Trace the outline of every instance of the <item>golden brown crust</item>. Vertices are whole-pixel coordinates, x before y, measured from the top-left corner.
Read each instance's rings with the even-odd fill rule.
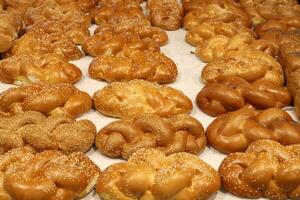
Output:
[[[6,83],[11,83],[17,85],[23,85],[37,82],[60,83],[74,83],[78,82],[81,78],[82,74],[78,67],[70,63],[64,58],[58,55],[54,54],[47,54],[39,56],[38,55],[22,54],[9,57],[0,61],[0,81]]]
[[[63,113],[70,116],[74,118],[90,110],[92,105],[91,97],[85,92],[80,91],[71,84],[59,84],[37,83],[32,84],[9,89],[5,91],[0,94],[0,115],[9,116],[22,112],[27,111],[36,111],[41,112],[48,115],[52,115],[59,114]]]
[[[187,13],[193,10],[203,9],[205,7],[211,4],[218,4],[220,5],[225,4],[229,4],[234,7],[239,8],[240,6],[239,2],[238,2],[234,0],[181,0],[182,2],[185,13]]]
[[[47,117],[41,113],[34,111],[28,111],[26,112],[17,114],[11,117],[5,118],[0,118],[0,154],[3,154],[9,150],[18,147],[26,145],[30,146],[38,151],[53,150],[58,150],[66,154],[70,154],[74,152],[85,152],[89,150],[93,144],[96,133],[96,127],[90,120],[81,120],[77,121],[65,115],[58,115]]]
[[[33,30],[38,29],[42,29],[46,32],[53,31],[57,31],[66,35],[71,39],[73,43],[78,44],[82,44],[89,35],[88,29],[91,24],[91,18],[86,14],[80,11],[76,7],[69,5],[61,5],[54,0],[43,1],[39,6],[29,8],[26,13],[25,19],[26,25],[34,25],[29,29]]]
[[[280,30],[276,29],[272,29],[270,30],[265,32],[261,37],[263,39],[275,42],[279,47],[282,45],[289,43],[300,43],[300,29],[292,30],[287,32]]]
[[[216,116],[245,107],[254,107],[260,109],[265,109],[274,107],[278,108],[288,106],[291,104],[291,95],[288,90],[284,87],[276,85],[268,81],[262,80],[258,80],[250,84],[246,81],[240,78],[236,77],[230,77],[219,83],[210,83],[205,86],[197,95],[196,102],[199,108],[204,112],[212,116]]]
[[[167,155],[180,152],[186,152],[196,154],[202,153],[206,145],[206,137],[204,133],[204,130],[201,124],[197,119],[185,114],[181,114],[168,118],[161,118],[155,115],[145,115],[133,118],[134,119],[125,119],[113,122],[101,129],[97,134],[95,144],[99,151],[104,154],[111,157],[121,157],[125,159],[129,158],[131,154],[142,148],[156,148],[163,152]]]
[[[8,51],[11,47],[13,45],[13,41],[17,38],[18,38],[19,33],[23,30],[24,26],[24,24],[21,18],[16,15],[3,11],[2,12],[0,8],[0,53],[2,53]]]
[[[5,55],[8,56],[19,54],[44,55],[42,54],[54,53],[64,57],[69,60],[76,60],[82,58],[83,54],[77,46],[65,35],[61,33],[47,33],[41,30],[40,31],[32,32],[27,33],[20,38],[15,40],[14,44],[10,50]]]
[[[28,147],[21,147],[12,150],[1,156],[0,157],[0,197],[3,196],[9,199],[29,199],[33,197],[37,200],[54,199],[69,200],[80,199],[82,198],[92,191],[97,182],[101,171],[87,156],[82,153],[73,153],[69,155],[65,155],[58,151],[45,151],[41,153],[37,153]]]
[[[235,153],[228,156],[224,159],[219,169],[219,171],[222,181],[222,186],[227,190],[237,196],[248,198],[255,198],[266,197],[273,200],[282,199],[297,199],[299,195],[299,190],[297,189],[299,186],[297,172],[300,164],[299,153],[300,145],[293,145],[285,147],[274,141],[268,140],[260,140],[251,144],[245,153]]]
[[[193,27],[195,28],[190,29],[186,35],[185,40],[190,44],[194,46],[201,44],[206,40],[216,35],[223,35],[229,37],[231,37],[235,35],[240,33],[248,35],[250,37],[257,38],[257,36],[255,32],[245,26],[234,23],[214,22],[207,21],[209,22],[205,22],[198,26]]]
[[[133,81],[123,83],[117,82],[111,84],[96,92],[93,97],[93,104],[96,109],[103,114],[114,117],[135,116],[146,114],[155,114],[161,117],[168,117],[179,114],[186,113],[190,112],[192,108],[192,104],[191,100],[187,97],[180,91],[167,86],[161,86],[157,84],[142,80],[131,80]]]
[[[277,85],[284,85],[284,80],[283,73],[281,65],[277,62],[275,58],[261,51],[249,50],[243,51],[231,51],[226,54],[223,58],[215,61],[208,64],[203,68],[201,76],[204,83],[208,83],[219,82],[230,76],[236,76],[244,79],[249,82],[253,82],[257,80],[266,80],[271,82]]]
[[[263,111],[259,111],[252,109],[241,109],[221,116],[214,120],[207,128],[206,133],[209,144],[211,145],[219,151],[224,153],[243,152],[253,141],[264,139],[268,139],[276,141],[284,145],[299,144],[300,142],[300,125],[292,119],[292,117],[286,112],[278,108],[270,108]]]
[[[163,54],[159,52],[145,51],[141,51],[133,49],[127,55],[107,56],[99,56],[94,59],[91,63],[89,67],[89,74],[92,78],[97,79],[101,79],[109,82],[120,81],[129,81],[135,79],[142,79],[147,80],[152,82],[163,83],[169,83],[175,81],[177,74],[177,66],[171,59],[167,57]]]
[[[219,22],[234,23],[245,26],[246,27],[250,27],[250,21],[248,20],[248,16],[242,11],[231,4],[229,3],[223,2],[221,3],[216,3],[210,4],[200,9],[190,11],[185,15],[183,23],[185,29],[189,30],[194,28],[200,25],[204,22],[208,21],[213,22]]]
[[[241,7],[250,17],[251,17],[253,26],[255,26],[261,23],[263,23],[268,19],[280,19],[297,15],[299,16],[299,12],[300,8],[297,1],[295,0],[246,0],[242,0],[240,1]]]
[[[155,200],[164,199],[181,199],[192,200],[197,199],[202,200],[207,199],[220,188],[220,179],[217,172],[214,169],[194,155],[186,153],[177,153],[167,156],[155,149],[141,149],[132,155],[128,162],[115,164],[106,169],[101,175],[96,187],[96,191],[100,198],[105,200],[118,199],[126,199],[130,200],[137,199],[151,199]]]
[[[182,21],[184,13],[182,6],[177,0],[148,0],[147,3],[147,7],[149,10],[149,16],[151,20],[152,25],[158,27],[162,28],[162,29],[171,31],[179,29],[182,25]]]
[[[269,54],[275,58],[278,54],[278,50],[279,48],[277,44],[271,41],[261,39],[257,40],[247,34],[240,33],[242,34],[237,34],[231,37],[229,37],[222,35],[216,35],[203,42],[203,44],[199,44],[196,49],[196,54],[202,61],[207,62],[211,62],[218,59],[223,58],[226,53],[230,51],[235,51],[246,50],[250,49],[262,51]]]

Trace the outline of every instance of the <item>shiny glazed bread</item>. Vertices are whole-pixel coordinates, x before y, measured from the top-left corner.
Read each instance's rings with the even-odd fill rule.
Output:
[[[203,83],[209,83],[220,82],[226,78],[232,76],[240,77],[249,82],[253,82],[257,80],[266,80],[271,82],[277,85],[283,85],[284,83],[283,71],[281,66],[276,59],[266,53],[261,51],[251,50],[247,50],[243,51],[233,51],[229,52],[221,59],[212,62],[208,64],[203,68],[201,76]]]
[[[0,81],[6,83],[11,83],[17,85],[24,85],[37,82],[58,83],[76,83],[81,79],[82,73],[78,67],[70,63],[63,57],[56,54],[35,55],[27,54],[19,54],[7,58],[0,61]]]
[[[82,153],[73,153],[69,155],[65,155],[58,151],[51,150],[40,153],[36,153],[31,147],[21,147],[13,149],[0,157],[0,196],[1,200],[9,200],[13,199],[32,200],[34,196],[35,200],[57,199],[64,200],[73,200],[82,198],[92,191],[98,179],[101,172],[99,168],[85,155]]]
[[[155,200],[168,199],[178,199],[193,200],[197,199],[202,200],[207,199],[220,188],[220,179],[218,174],[214,169],[194,155],[182,152],[166,156],[160,151],[155,149],[141,149],[132,155],[128,162],[115,164],[104,170],[100,177],[96,187],[96,191],[100,198],[104,200],[117,200],[126,199],[130,200],[139,199],[151,199]]]
[[[121,157],[125,159],[129,158],[131,154],[142,148],[155,148],[163,152],[167,155],[180,152],[186,152],[196,154],[202,153],[206,145],[206,137],[204,133],[204,130],[201,124],[197,119],[185,114],[181,114],[168,118],[161,118],[155,115],[145,115],[129,119],[124,119],[110,123],[99,131],[96,137],[96,146],[101,153],[110,157]]]
[[[85,152],[89,150],[93,144],[96,132],[96,127],[90,120],[81,120],[77,121],[65,115],[56,115],[47,117],[41,113],[34,111],[28,111],[26,112],[17,114],[11,117],[5,118],[0,118],[0,154],[3,154],[9,150],[21,146],[27,145],[38,151],[51,150],[57,150],[61,151],[65,154],[69,154],[75,152]]]
[[[256,33],[252,30],[242,25],[235,23],[213,22],[215,21],[206,21],[200,25],[190,29],[189,30],[186,35],[185,40],[190,44],[194,46],[196,46],[203,43],[210,38],[216,35],[223,35],[229,37],[231,37],[237,34],[241,33],[253,38],[257,38],[257,37]]]
[[[126,55],[97,56],[91,63],[89,67],[89,73],[92,78],[97,79],[101,79],[109,82],[120,81],[129,81],[135,79],[142,79],[147,80],[152,82],[163,83],[169,83],[175,81],[177,74],[177,67],[175,63],[169,58],[163,54],[159,52],[145,51],[141,51],[133,49],[126,53],[120,52]]]
[[[39,55],[48,54],[52,53],[57,54],[69,60],[76,60],[82,58],[83,54],[80,50],[67,36],[62,33],[57,32],[55,33],[47,33],[41,29],[39,31],[31,32],[27,33],[20,38],[14,41],[14,45],[12,47],[4,56],[10,56],[20,54],[24,54]]]
[[[172,30],[176,30],[182,27],[182,21],[184,13],[182,6],[177,0],[148,0],[147,3],[147,7],[149,10],[149,16],[151,20],[152,25],[158,27],[162,28],[162,29],[171,31]]]
[[[144,114],[155,114],[161,117],[168,117],[179,114],[188,113],[192,110],[192,104],[191,100],[180,91],[167,86],[160,85],[150,82],[142,80],[132,80],[132,81],[121,83],[123,82],[114,82],[100,90],[96,92],[93,96],[93,104],[96,109],[103,114],[109,116],[115,117],[136,116]]]
[[[53,115],[63,113],[70,116],[74,118],[90,110],[92,105],[91,97],[85,92],[79,91],[77,88],[70,84],[55,84],[41,83],[42,82],[8,89],[0,94],[0,116],[10,116],[20,112],[29,111],[37,111],[43,113],[47,115]]]
[[[256,198],[265,197],[272,200],[283,199],[281,200],[290,199],[295,200],[299,198],[299,189],[298,191],[299,184],[297,175],[300,167],[300,150],[300,145],[292,145],[285,147],[275,141],[267,140],[258,140],[250,145],[245,153],[237,153],[231,154],[224,159],[220,166],[219,171],[222,181],[222,187],[234,195],[246,198]]]
[[[233,0],[181,0],[185,13],[187,13],[193,10],[202,9],[206,6],[212,4],[219,4],[219,5],[224,3],[224,4],[226,3],[236,7],[239,8],[240,6],[239,2],[237,2]]]
[[[278,50],[279,48],[277,44],[271,41],[261,39],[257,40],[247,34],[241,33],[230,37],[222,35],[216,35],[210,38],[197,46],[195,54],[204,62],[211,62],[218,59],[223,58],[227,52],[232,51],[248,50],[249,49],[263,51],[268,54],[274,57],[278,56]]]
[[[252,83],[248,83],[248,82],[240,78],[236,77],[229,77],[218,83],[210,83],[203,87],[197,96],[196,101],[199,108],[204,112],[212,116],[216,116],[245,107],[254,107],[259,109],[263,109],[275,107],[279,108],[291,105],[291,95],[285,87],[276,85],[271,82],[264,80],[258,80]]]
[[[264,139],[268,139],[276,141],[284,145],[299,144],[300,142],[300,125],[292,119],[292,117],[286,112],[278,108],[271,108],[261,111],[245,108],[247,109],[241,109],[218,117],[209,125],[206,131],[206,135],[208,140],[208,143],[222,153],[243,152],[249,145],[257,140]]]

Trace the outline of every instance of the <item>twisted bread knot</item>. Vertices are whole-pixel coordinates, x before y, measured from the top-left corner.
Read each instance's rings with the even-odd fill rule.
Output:
[[[132,116],[138,116],[144,114],[155,114],[161,117],[168,117],[179,114],[188,113],[192,108],[192,101],[181,92],[177,90],[167,86],[162,86],[157,84],[142,80],[133,80],[128,82],[114,82],[100,90],[95,93],[93,97],[93,102],[96,109],[100,112],[106,115],[111,116],[117,117]]]
[[[159,27],[166,30],[176,30],[182,27],[182,19],[184,15],[184,11],[183,10],[182,5],[175,0],[149,0],[151,1],[147,1],[147,6],[149,10],[149,13],[151,20],[153,26]]]
[[[88,194],[93,189],[98,179],[100,173],[100,169],[86,156],[82,153],[74,153],[67,156],[57,151],[47,151],[37,154],[28,147],[23,147],[14,149],[0,157],[0,170],[3,176],[0,183],[0,197],[7,197],[3,199],[30,199],[33,197],[37,200],[53,199],[72,200],[82,198]]]
[[[199,44],[196,49],[196,54],[202,61],[207,62],[211,62],[218,59],[223,58],[226,53],[230,51],[256,50],[263,51],[271,56],[276,57],[278,53],[278,48],[277,44],[271,41],[263,40],[262,39],[256,40],[252,37],[247,34],[241,33],[242,34],[237,34],[232,37],[228,37],[223,35],[216,35],[207,40],[203,44]]]
[[[13,56],[9,57],[0,61],[0,81],[7,83],[12,83],[16,85],[24,85],[37,82],[60,83],[76,83],[81,79],[82,73],[78,67],[70,63],[63,57],[59,55],[55,54],[34,55],[26,54],[20,54]]]
[[[211,167],[194,155],[186,153],[178,153],[166,156],[158,150],[152,149],[141,149],[130,157],[129,162],[115,164],[106,169],[101,175],[97,184],[96,191],[101,199],[107,200],[110,199],[126,199],[130,200],[137,199],[151,199],[155,200],[164,199],[185,199],[189,200],[196,199],[207,199],[220,188],[220,180],[216,171]]]
[[[244,79],[249,82],[253,82],[257,80],[265,80],[273,83],[276,85],[283,85],[284,81],[283,73],[282,68],[275,58],[261,51],[251,50],[246,50],[244,51],[231,51],[226,54],[223,58],[215,61],[208,64],[203,68],[201,76],[204,83],[208,83],[219,82],[230,76],[236,76]]]
[[[59,55],[69,60],[76,60],[82,57],[83,53],[79,49],[67,36],[60,33],[47,33],[41,29],[37,29],[39,30],[29,32],[24,35],[19,39],[16,40],[13,46],[6,54],[6,56],[21,54],[28,54],[40,56],[44,54],[48,54],[54,53]]]
[[[179,152],[188,152],[197,154],[204,150],[206,143],[206,139],[203,128],[200,122],[187,115],[184,114],[165,119],[152,115],[146,115],[134,118],[131,120],[124,120],[113,122],[99,131],[96,138],[96,145],[99,150],[106,155],[113,157],[120,157],[128,159],[130,155],[139,149],[144,148],[156,148],[162,151],[167,155]]]
[[[39,112],[29,111],[9,118],[0,118],[0,154],[2,154],[13,148],[21,146],[28,145],[39,151],[50,150],[59,150],[66,154],[69,154],[75,152],[86,152],[93,145],[96,132],[96,129],[94,124],[88,120],[84,120],[76,121],[64,115],[58,115],[47,117]]]
[[[21,32],[24,27],[24,24],[21,18],[16,15],[5,12],[0,9],[0,53],[2,53],[7,51],[13,46],[13,42],[17,37],[18,39],[18,34]]]
[[[245,153],[236,153],[228,155],[222,162],[219,171],[223,183],[223,187],[235,195],[248,198],[255,198],[266,197],[270,199],[297,199],[299,196],[299,177],[297,176],[300,166],[300,160],[299,155],[300,145],[293,145],[285,147],[274,141],[268,140],[260,140],[251,144]]]
[[[245,34],[253,38],[257,38],[257,36],[255,32],[248,28],[242,25],[233,22],[229,23],[210,21],[206,21],[208,22],[203,22],[203,23],[188,30],[188,31],[185,38],[188,43],[194,46],[196,46],[202,44],[207,40],[212,37],[216,35],[222,35],[226,36],[231,37],[239,33]]]
[[[248,17],[243,11],[229,3],[225,2],[216,2],[212,4],[210,4],[200,9],[190,11],[185,15],[183,23],[185,28],[188,30],[192,29],[197,26],[201,25],[204,21],[210,21],[232,23],[232,22],[246,27],[250,27],[250,23],[248,19]]]
[[[219,151],[225,153],[239,152],[243,151],[254,141],[262,139],[268,139],[276,141],[284,145],[299,144],[300,142],[300,125],[294,121],[288,113],[278,108],[270,108],[263,111],[259,111],[251,109],[241,109],[237,111],[223,115],[214,120],[209,126],[206,131],[206,135],[209,143],[210,144]]]
[[[175,81],[177,74],[177,67],[173,61],[161,53],[160,52],[144,51],[140,51],[141,48],[145,48],[143,43],[135,43],[126,46],[117,56],[99,56],[95,58],[92,62],[89,67],[89,73],[92,78],[99,79],[103,79],[110,82],[117,81],[127,81],[135,79],[143,79],[148,80],[153,82],[164,83],[169,83]]]
[[[207,6],[211,4],[215,4],[220,5],[227,4],[231,6],[238,8],[240,7],[239,3],[233,0],[208,0],[204,1],[200,0],[182,0],[184,11],[187,13],[194,10],[198,10],[202,9]]]
[[[49,115],[59,114],[63,113],[70,116],[74,118],[83,113],[87,112],[91,108],[92,104],[91,97],[87,93],[80,91],[71,84],[51,84],[38,82],[33,84],[17,87],[19,88],[12,88],[1,93],[0,96],[0,109],[1,114],[6,115],[13,115],[17,113],[31,110],[40,112]]]
[[[287,32],[277,29],[272,29],[270,30],[265,32],[261,37],[263,39],[275,42],[279,47],[285,44],[290,43],[299,43],[300,41],[300,33],[299,29],[293,30]]]
[[[236,77],[229,77],[218,83],[210,83],[205,86],[198,94],[196,100],[198,107],[204,112],[212,116],[216,116],[245,107],[254,107],[259,109],[263,109],[275,107],[281,108],[279,107],[289,106],[291,102],[291,96],[288,90],[284,87],[276,85],[268,81],[264,80],[258,80],[250,84],[246,81],[240,78]]]

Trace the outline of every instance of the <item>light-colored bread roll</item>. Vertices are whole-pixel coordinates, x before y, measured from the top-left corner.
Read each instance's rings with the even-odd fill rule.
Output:
[[[70,63],[63,57],[56,54],[35,55],[27,54],[19,54],[7,58],[0,61],[0,81],[6,83],[11,83],[17,85],[24,85],[37,82],[58,83],[76,83],[81,79],[82,73],[78,67]]]
[[[133,80],[131,81],[122,83],[120,82],[114,82],[100,90],[96,92],[93,96],[93,103],[95,108],[100,112],[105,115],[115,117],[136,116],[144,114],[155,114],[161,117],[168,117],[184,113],[189,113],[192,108],[192,104],[191,100],[180,91],[167,86],[162,86],[157,84],[142,80]]]
[[[264,139],[268,139],[276,141],[284,145],[300,144],[300,125],[292,119],[292,117],[286,112],[278,108],[271,108],[261,111],[250,109],[241,109],[218,117],[209,125],[206,131],[206,135],[208,140],[208,143],[222,153],[243,152],[253,141]]]
[[[85,155],[82,153],[73,153],[69,155],[65,155],[58,151],[49,150],[41,153],[37,153],[29,147],[22,147],[13,149],[0,157],[0,198],[6,200],[14,199],[31,200],[34,198],[36,200],[57,199],[64,200],[73,200],[83,198],[92,191],[96,184],[101,172],[97,165]]]
[[[182,20],[184,15],[184,12],[181,4],[176,0],[148,0],[147,2],[147,6],[152,25],[158,27],[159,27],[165,30],[173,31],[178,29],[181,28],[182,24]]]
[[[96,146],[101,153],[110,157],[121,157],[125,159],[129,158],[131,154],[142,148],[155,148],[163,152],[167,155],[180,152],[186,152],[196,154],[202,153],[206,145],[206,137],[204,133],[204,130],[201,124],[197,119],[185,114],[181,114],[168,118],[163,118],[153,115],[145,115],[129,119],[124,119],[110,123],[99,131],[96,137]]]
[[[47,33],[42,30],[38,31],[32,32],[27,33],[20,38],[14,41],[14,44],[10,50],[6,54],[6,56],[10,56],[20,54],[24,54],[39,55],[48,54],[52,53],[57,54],[69,60],[76,60],[82,58],[83,54],[79,48],[65,35],[59,32],[55,33]]]
[[[26,112],[17,114],[14,116],[6,118],[0,118],[0,154],[3,154],[9,150],[18,147],[26,145],[30,146],[38,151],[53,150],[57,150],[61,151],[65,154],[69,154],[75,152],[85,152],[89,150],[94,143],[94,140],[96,132],[96,127],[90,120],[81,120],[77,121],[65,115],[56,115],[48,117],[41,113],[34,111],[28,111]]]
[[[189,30],[186,35],[185,40],[190,44],[194,46],[196,46],[202,44],[207,40],[212,37],[216,35],[223,35],[229,37],[231,37],[239,33],[242,33],[248,35],[248,36],[253,38],[257,38],[257,37],[256,33],[252,30],[242,25],[235,23],[227,23],[221,22],[207,21],[198,26],[196,26],[190,29]]]
[[[152,82],[163,83],[169,83],[175,81],[177,74],[177,66],[171,59],[167,57],[163,54],[159,52],[133,50],[128,51],[128,55],[112,56],[99,56],[95,58],[91,63],[89,67],[89,73],[92,78],[97,79],[101,79],[109,82],[120,81],[129,81],[135,79],[142,79],[147,80]]]
[[[132,155],[128,162],[115,164],[109,167],[100,175],[98,183],[96,187],[96,191],[100,198],[104,200],[121,199],[134,200],[149,199],[154,200],[169,199],[202,200],[207,199],[220,189],[220,179],[218,174],[214,169],[194,155],[186,153],[177,153],[167,156],[164,155],[161,151],[153,149],[141,149]]]
[[[251,50],[247,50],[243,51],[232,51],[227,53],[223,58],[210,63],[205,66],[202,71],[201,78],[204,83],[208,83],[219,82],[230,76],[236,76],[244,79],[249,82],[253,82],[257,80],[266,80],[271,82],[277,85],[284,85],[284,80],[283,71],[281,66],[276,59],[266,53],[261,51]]]
[[[292,145],[285,147],[274,141],[268,140],[260,140],[251,144],[245,153],[236,153],[228,155],[222,162],[219,171],[222,181],[222,185],[226,190],[235,195],[244,198],[258,198],[265,197],[272,200],[276,200],[280,199],[284,200],[289,199],[298,199],[299,195],[299,190],[298,173],[300,166],[300,145]]]
[[[258,109],[265,109],[275,107],[279,108],[291,105],[291,95],[289,91],[285,87],[276,85],[271,82],[263,80],[258,80],[250,84],[243,79],[236,77],[229,77],[218,83],[210,83],[203,87],[196,97],[196,102],[199,108],[204,112],[212,116],[216,116],[240,109],[244,107],[254,107]]]
[[[77,88],[70,84],[58,84],[38,83],[32,84],[8,89],[0,94],[0,116],[10,116],[20,112],[29,111],[37,111],[49,115],[61,114],[62,113],[70,116],[74,118],[90,110],[92,105],[92,101],[90,96],[85,92],[79,91]]]
[[[240,33],[242,34],[237,34],[231,37],[226,36],[222,35],[216,35],[203,42],[203,44],[199,44],[196,49],[196,54],[202,61],[207,62],[211,62],[218,59],[223,58],[226,53],[230,51],[237,51],[250,49],[262,51],[269,54],[275,58],[278,54],[278,50],[279,48],[277,44],[271,41],[261,39],[257,40],[247,34]]]

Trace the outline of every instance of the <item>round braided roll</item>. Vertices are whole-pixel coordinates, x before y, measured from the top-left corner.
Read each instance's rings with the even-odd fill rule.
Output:
[[[209,125],[206,131],[206,135],[208,140],[208,143],[219,151],[225,153],[239,152],[243,151],[254,141],[262,139],[268,139],[276,141],[284,145],[299,144],[300,142],[300,125],[292,119],[292,117],[286,112],[278,108],[270,108],[262,111],[251,109],[241,109],[218,117]]]
[[[11,149],[21,146],[28,145],[38,151],[51,150],[60,150],[65,154],[69,154],[75,152],[85,152],[89,150],[94,143],[94,140],[96,132],[96,127],[90,120],[81,120],[77,121],[65,115],[56,115],[47,117],[41,113],[34,111],[28,111],[26,112],[17,114],[11,117],[5,118],[0,118],[0,155]]]
[[[219,171],[222,181],[222,186],[231,193],[238,196],[248,198],[255,198],[266,197],[272,200],[281,200],[290,199],[295,200],[299,199],[300,194],[299,187],[300,154],[300,145],[292,145],[285,147],[275,141],[269,140],[258,140],[249,146],[245,153],[235,153],[228,155],[222,162]]]
[[[204,112],[212,116],[216,116],[245,107],[254,107],[260,109],[264,109],[274,107],[279,107],[289,106],[291,103],[291,96],[289,92],[285,87],[276,85],[271,82],[264,80],[258,80],[252,83],[248,83],[248,82],[238,77],[229,77],[218,83],[210,83],[203,87],[201,91],[197,94],[196,102],[199,108]]]
[[[45,151],[41,153],[37,153],[29,147],[26,146],[13,149],[0,157],[0,199],[3,200],[19,199],[26,200],[52,200],[56,199],[63,200],[73,200],[82,198],[92,191],[97,182],[100,174],[100,170],[87,156],[82,153],[74,153],[69,155],[65,155],[58,151]]]
[[[39,83],[36,83],[8,89],[0,94],[0,116],[10,116],[20,112],[29,111],[37,111],[43,113],[47,115],[52,115],[59,114],[63,113],[70,116],[74,118],[90,110],[92,106],[92,101],[90,96],[85,92],[79,91],[77,88],[70,84],[60,83],[62,84],[53,84],[37,82]]]
[[[115,164],[107,168],[100,176],[96,187],[96,191],[100,198],[104,200],[109,200],[114,199],[118,200],[122,199],[131,200],[149,199],[154,200],[170,199],[201,200],[207,199],[220,188],[220,179],[218,174],[214,169],[194,155],[182,152],[166,156],[160,151],[155,149],[141,149],[133,154],[128,161],[128,162]]]
[[[124,119],[110,123],[99,131],[96,137],[96,146],[102,153],[111,157],[121,157],[127,160],[131,154],[142,148],[156,148],[162,151],[167,155],[179,152],[187,152],[197,154],[203,151],[206,145],[206,137],[204,133],[204,130],[200,122],[191,116],[184,114],[183,114],[168,118],[163,118],[153,115],[146,115],[130,119]]]

